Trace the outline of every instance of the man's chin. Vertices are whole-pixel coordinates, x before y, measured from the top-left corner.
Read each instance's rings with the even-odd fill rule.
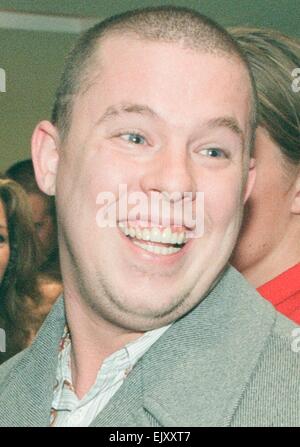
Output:
[[[186,301],[187,296],[170,296],[166,297],[160,289],[160,293],[154,294],[152,290],[150,295],[141,290],[137,296],[125,297],[121,300],[118,299],[114,301],[115,308],[120,316],[125,317],[126,322],[136,329],[139,330],[149,330],[169,324],[184,314],[188,304]]]
[[[139,332],[145,332],[160,328],[174,322],[177,318],[172,313],[162,316],[159,314],[152,313],[154,314],[146,314],[148,315],[143,314],[137,315],[138,314],[132,315],[127,314],[127,318],[124,318],[124,314],[120,319],[116,318],[113,320],[114,324],[128,331]]]

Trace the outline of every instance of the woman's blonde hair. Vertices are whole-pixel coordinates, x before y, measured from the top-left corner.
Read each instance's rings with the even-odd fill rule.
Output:
[[[35,310],[39,305],[41,298],[38,291],[37,278],[37,267],[40,257],[40,252],[38,242],[35,235],[34,225],[31,214],[31,210],[26,193],[16,182],[3,176],[0,176],[0,201],[3,206],[7,221],[9,238],[10,252],[9,262],[0,285],[0,326],[6,331],[6,352],[1,354],[0,363],[7,359],[27,346],[32,327],[36,325],[34,321],[37,317]]]
[[[300,40],[292,38],[274,30],[242,27],[229,28],[229,31],[242,48],[249,62],[256,84],[258,96],[258,124],[267,130],[274,142],[278,145],[285,160],[296,165],[300,163],[300,92],[293,91],[292,84],[294,79],[292,73],[296,68],[300,68]]]

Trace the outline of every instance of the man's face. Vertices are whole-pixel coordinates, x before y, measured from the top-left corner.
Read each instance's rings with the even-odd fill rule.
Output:
[[[4,207],[0,199],[0,285],[3,278],[9,261],[10,253],[9,237],[8,232],[8,227],[6,215]]]
[[[70,131],[66,142],[60,152],[56,188],[65,289],[65,295],[81,301],[101,317],[119,327],[142,331],[161,326],[177,319],[197,304],[224,267],[232,251],[239,229],[246,187],[245,178],[248,163],[244,141],[248,134],[250,101],[247,75],[237,60],[181,48],[179,45],[147,42],[128,37],[113,37],[105,41],[93,66],[89,88],[75,99]],[[129,221],[127,215],[118,215],[115,227],[98,228],[96,217],[100,207],[96,202],[99,192],[110,192],[114,194],[116,206],[120,201],[119,184],[127,185],[127,195],[138,191],[148,197],[153,193],[166,197],[168,193],[192,193],[194,210],[196,192],[204,192],[205,229],[202,237],[189,239],[183,247],[169,243],[165,244],[138,239],[139,231],[153,227],[149,210],[139,217]],[[192,229],[171,220],[169,232],[175,233],[188,233]],[[131,237],[124,234],[119,225],[131,228]],[[158,249],[153,246],[170,248],[169,254]],[[159,216],[154,216],[154,220],[160,222]],[[156,225],[163,232],[166,228]]]

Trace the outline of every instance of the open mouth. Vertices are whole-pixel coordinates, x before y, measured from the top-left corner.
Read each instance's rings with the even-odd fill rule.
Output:
[[[174,254],[178,252],[183,248],[187,241],[186,231],[175,231],[170,227],[164,228],[164,229],[156,227],[148,228],[144,228],[129,226],[125,222],[120,222],[119,227],[123,234],[130,239],[132,243],[145,250],[152,253],[165,256]]]

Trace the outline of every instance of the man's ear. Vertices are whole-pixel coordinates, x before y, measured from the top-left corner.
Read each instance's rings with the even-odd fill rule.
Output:
[[[49,195],[55,195],[56,176],[59,157],[59,148],[60,140],[58,132],[55,126],[50,121],[41,121],[34,130],[31,143],[32,153],[32,159],[33,161],[36,179],[40,189],[45,193]]]
[[[256,175],[256,161],[254,158],[250,158],[249,165],[248,176],[245,187],[244,194],[244,201],[243,203],[245,204],[249,197],[251,193],[254,186]]]
[[[293,196],[291,206],[291,213],[295,214],[300,215],[300,169],[299,171],[296,178],[296,179],[294,183],[293,192]]]

